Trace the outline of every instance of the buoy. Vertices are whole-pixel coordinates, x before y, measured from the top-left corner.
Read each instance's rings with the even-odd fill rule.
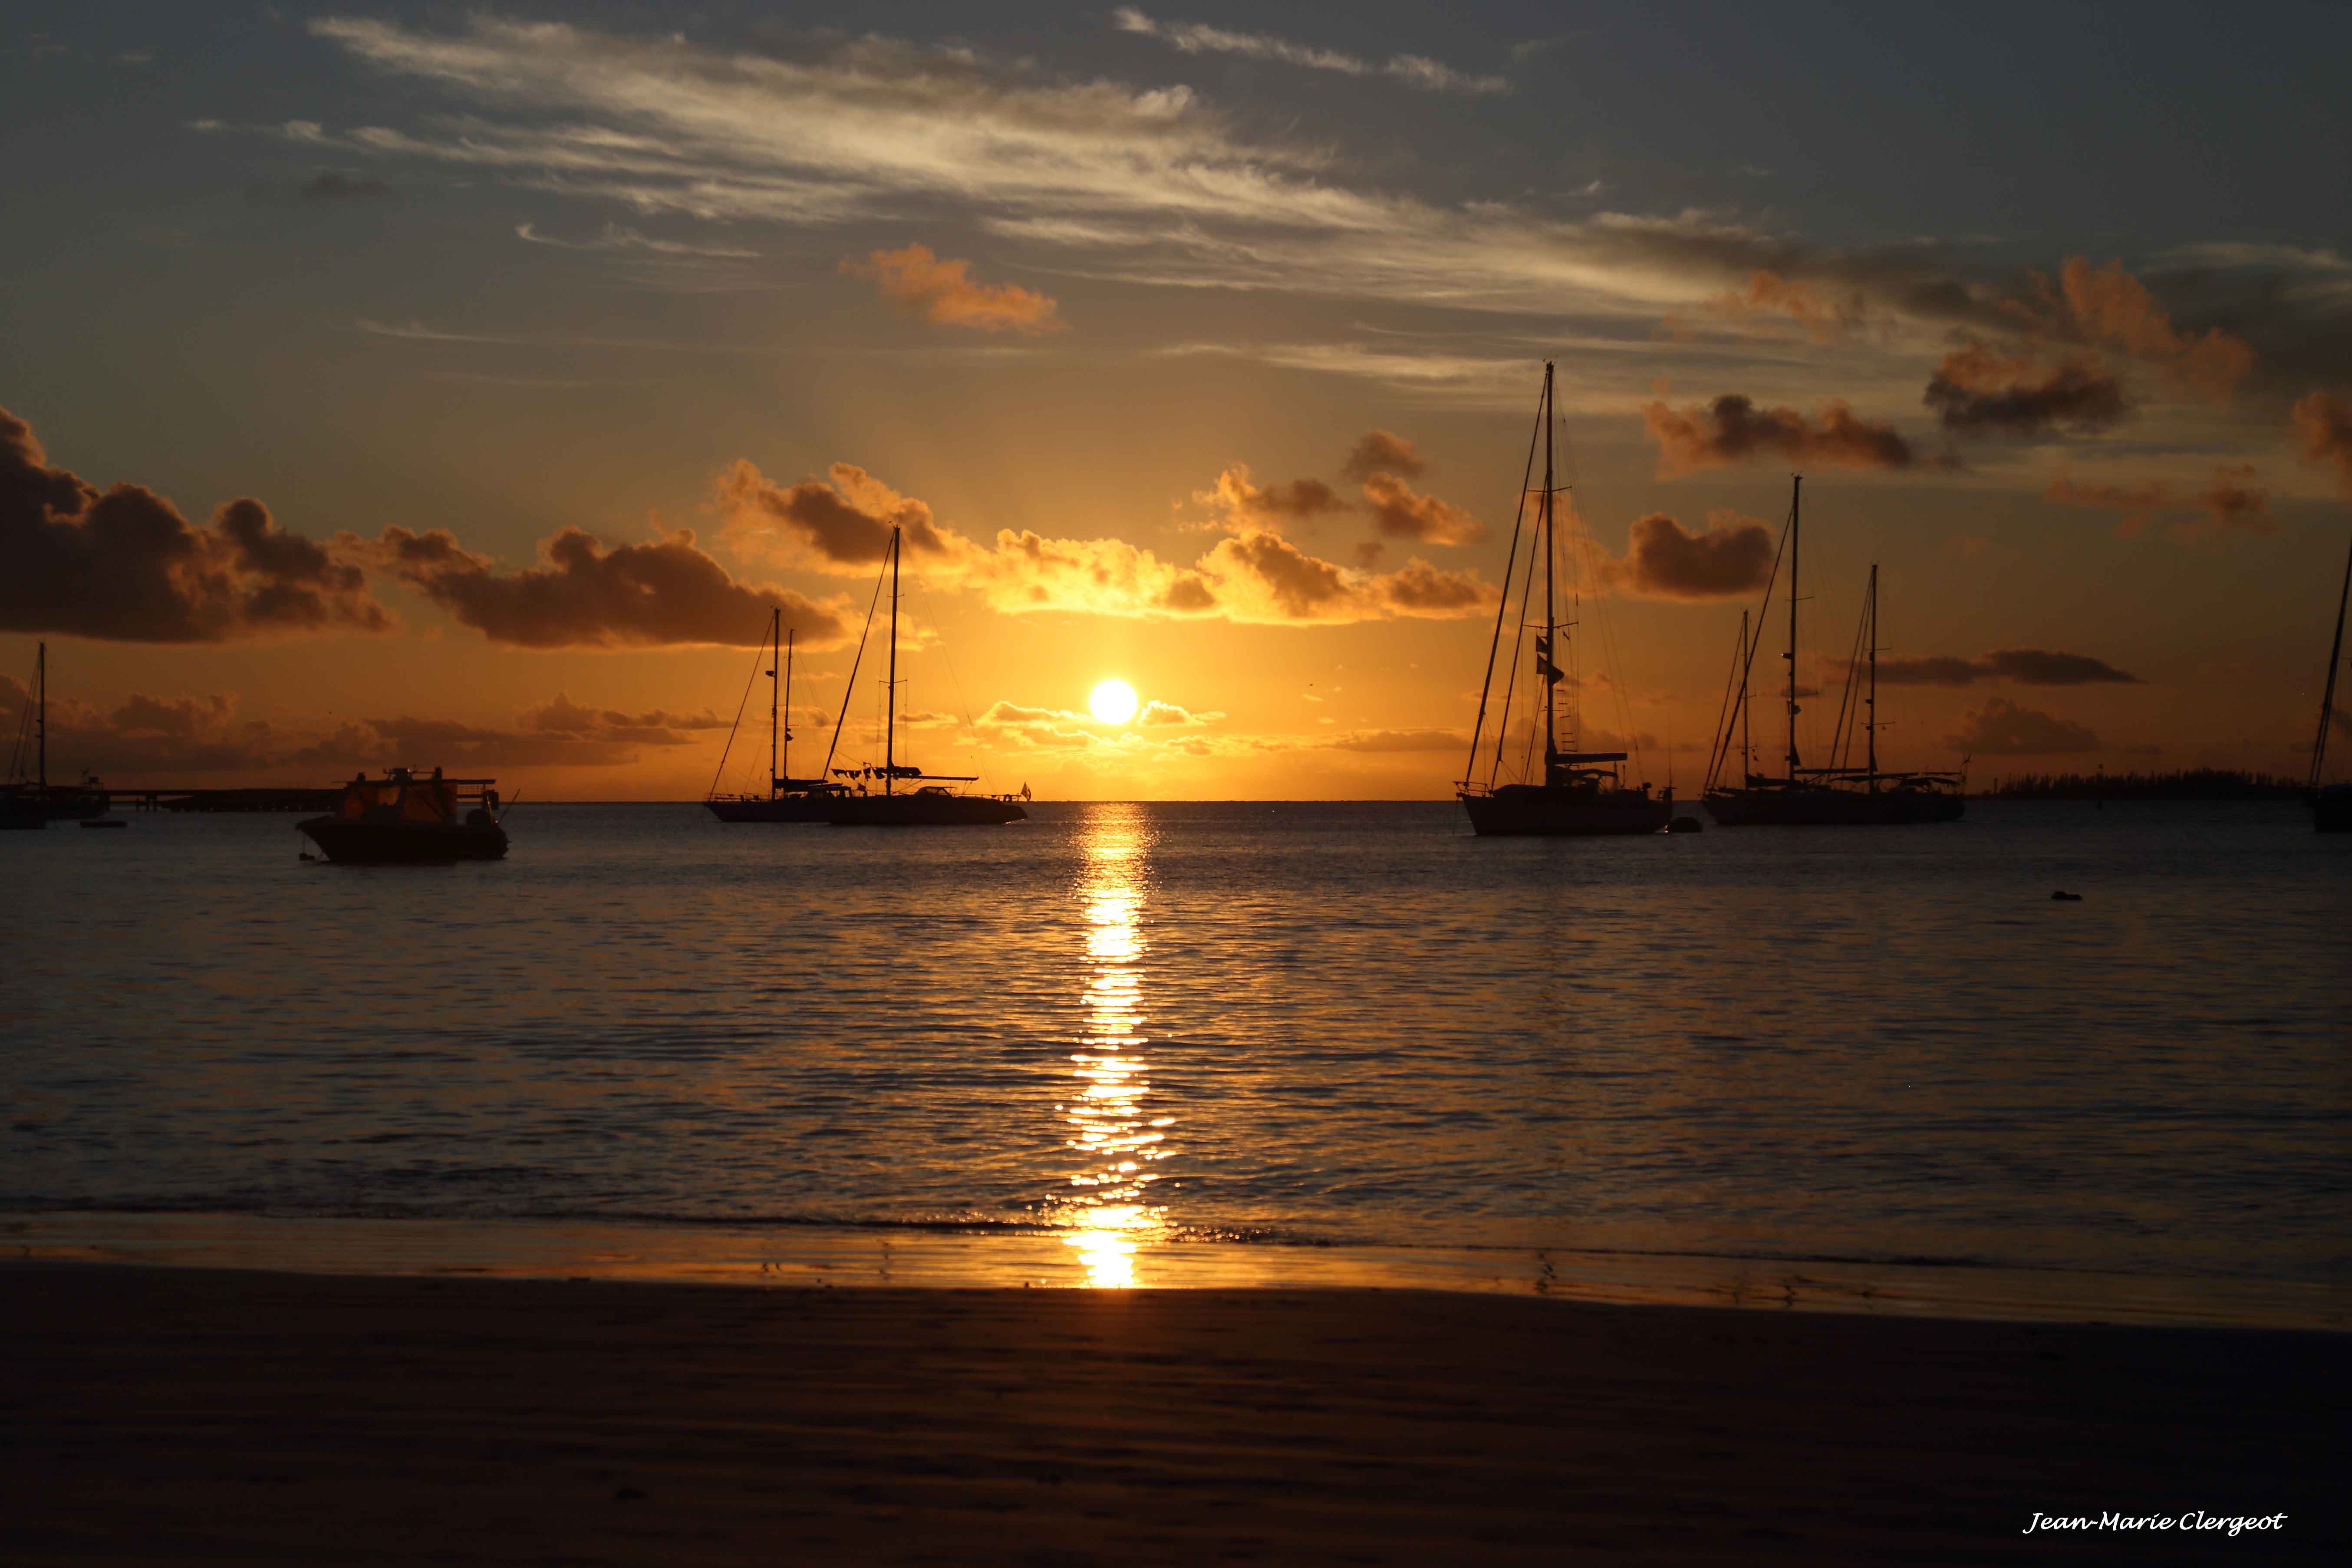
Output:
[[[2082,901],[2083,895],[2063,890],[2053,890],[2051,897],[2053,901]]]

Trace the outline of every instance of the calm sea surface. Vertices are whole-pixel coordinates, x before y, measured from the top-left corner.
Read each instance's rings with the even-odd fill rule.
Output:
[[[2316,837],[2296,806],[1972,803],[1965,824],[1902,830],[1739,830],[1573,842],[1474,840],[1454,805],[1043,805],[1013,829],[880,832],[716,824],[698,805],[520,806],[507,862],[441,868],[347,868],[301,862],[290,817],[136,816],[127,831],[5,836],[0,961],[0,1206],[44,1235],[90,1214],[722,1226],[726,1232],[1057,1238],[1097,1281],[1150,1280],[1153,1258],[1292,1246],[1638,1257],[2092,1273],[2160,1292],[2278,1281],[2342,1300],[2352,1258],[2352,840]]]

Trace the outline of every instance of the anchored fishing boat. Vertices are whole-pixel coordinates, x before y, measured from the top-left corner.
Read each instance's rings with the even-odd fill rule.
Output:
[[[415,864],[504,858],[509,840],[499,821],[500,804],[494,780],[446,778],[437,767],[428,776],[397,766],[377,780],[362,773],[345,785],[334,813],[296,824],[331,861],[367,864]],[[458,808],[473,801],[461,818]]]
[[[1514,581],[1520,574],[1519,523],[1515,528],[1468,764],[1456,790],[1476,835],[1484,837],[1561,837],[1652,833],[1666,827],[1673,814],[1672,789],[1654,798],[1648,784],[1627,785],[1619,769],[1630,753],[1560,747],[1555,689],[1566,678],[1564,661],[1555,655],[1564,629],[1556,609],[1555,537],[1554,366],[1547,362],[1539,405],[1545,468],[1528,551],[1518,622],[1496,720],[1494,749],[1480,777],[1483,743]],[[1537,624],[1542,628],[1533,638],[1534,682],[1543,750],[1541,773],[1532,777],[1508,778],[1507,739],[1520,648]],[[1526,616],[1539,562],[1543,585],[1543,619],[1531,624]],[[1525,524],[1528,472],[1523,471],[1519,521]],[[1522,775],[1533,770],[1521,762]]]
[[[828,823],[834,800],[847,792],[846,786],[825,778],[796,779],[788,776],[790,684],[794,635],[781,627],[781,608],[772,610],[765,672],[772,683],[768,793],[720,795],[717,783],[723,776],[741,718],[740,705],[705,805],[718,818],[730,823]]]
[[[833,776],[851,782],[850,790],[829,797],[827,821],[838,826],[995,826],[1026,819],[1027,812],[1013,795],[963,795],[947,786],[978,782],[977,777],[927,774],[920,768],[895,762],[895,730],[898,681],[897,667],[901,530],[893,525],[884,569],[890,589],[891,607],[888,634],[888,670],[885,682],[885,757],[882,764],[844,768],[827,768]],[[863,638],[849,678],[853,689],[865,647]]]
[[[1799,689],[1797,665],[1801,476],[1792,477],[1791,507],[1781,542],[1790,579],[1786,691],[1787,741],[1784,774],[1775,777],[1755,773],[1748,737],[1750,680],[1761,625],[1752,639],[1744,615],[1733,669],[1737,688],[1719,720],[1703,799],[1708,814],[1722,826],[1900,825],[1958,820],[1965,812],[1963,773],[1882,771],[1877,753],[1878,567],[1871,567],[1863,614],[1829,750],[1830,764],[1808,767],[1801,763],[1798,741]],[[1739,785],[1719,783],[1733,749],[1735,722],[1743,765]],[[1778,558],[1763,600],[1768,610],[1780,572]],[[1864,747],[1861,765],[1853,765],[1852,750],[1858,735]]]

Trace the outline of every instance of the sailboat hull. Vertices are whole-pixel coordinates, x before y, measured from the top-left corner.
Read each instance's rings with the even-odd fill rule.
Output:
[[[971,796],[927,792],[906,794],[835,796],[826,820],[837,826],[998,826],[1026,819],[1026,812],[1019,804],[982,796]]]
[[[1458,795],[1477,837],[1581,837],[1655,833],[1666,827],[1673,812],[1671,798],[1653,798],[1638,791],[1561,789],[1535,785],[1502,785],[1488,793]]]
[[[1709,816],[1721,826],[1893,826],[1956,821],[1964,815],[1965,800],[1959,794],[1916,790],[1882,790],[1875,793],[1852,789],[1802,788],[1710,791],[1702,799]]]
[[[821,794],[783,795],[769,799],[745,798],[706,800],[708,809],[721,821],[731,823],[779,823],[822,824],[830,822],[838,797]]]

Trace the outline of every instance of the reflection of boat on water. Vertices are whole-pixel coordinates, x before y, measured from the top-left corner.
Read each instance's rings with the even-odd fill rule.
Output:
[[[2337,677],[2342,662],[2347,604],[2352,601],[2352,551],[2347,551],[2347,565],[2326,678],[2323,699],[2308,781],[2307,798],[2314,814],[2315,830],[2324,833],[2352,832],[2352,782],[2323,783],[2324,763],[2330,731],[2335,721],[2334,702]]]
[[[835,826],[964,826],[1001,825],[1026,819],[1027,813],[1015,797],[958,794],[948,785],[978,782],[974,776],[927,775],[921,769],[895,761],[895,730],[898,689],[897,661],[901,531],[893,526],[886,563],[892,605],[888,629],[889,669],[885,681],[885,761],[880,766],[828,769],[834,776],[853,781],[854,790],[831,795],[825,819]],[[863,637],[849,678],[852,689],[864,648]],[[898,790],[899,783],[929,779],[907,791]],[[876,779],[881,784],[878,794],[867,786]]]
[[[1653,798],[1648,785],[1624,785],[1617,765],[1628,759],[1627,752],[1562,750],[1558,740],[1555,689],[1565,677],[1564,659],[1554,658],[1562,630],[1555,606],[1554,368],[1547,362],[1539,408],[1546,468],[1527,560],[1527,577],[1496,731],[1496,745],[1484,779],[1475,777],[1502,637],[1518,563],[1518,528],[1515,529],[1467,773],[1457,792],[1476,835],[1560,837],[1648,833],[1665,828],[1672,815],[1672,791]],[[1545,600],[1542,633],[1534,639],[1534,669],[1541,714],[1542,771],[1539,781],[1504,782],[1501,778],[1521,640],[1529,627],[1527,610],[1540,557]],[[1523,474],[1519,516],[1524,521],[1527,474]]]
[[[1877,565],[1872,566],[1861,620],[1825,766],[1802,766],[1798,743],[1797,608],[1801,531],[1801,477],[1795,477],[1783,546],[1790,577],[1786,703],[1788,731],[1785,775],[1774,777],[1755,773],[1747,732],[1753,660],[1761,635],[1761,612],[1753,639],[1744,616],[1733,671],[1737,685],[1719,723],[1703,800],[1710,816],[1721,826],[1852,826],[1902,825],[1958,820],[1964,813],[1963,775],[1958,773],[1881,771],[1875,748],[1878,634]],[[1735,721],[1743,766],[1740,785],[1717,784],[1733,749]],[[1849,765],[1857,733],[1864,750],[1861,766]],[[1779,575],[1778,560],[1763,602],[1768,609]]]
[[[335,813],[296,824],[331,860],[348,863],[382,864],[440,863],[464,859],[496,859],[506,855],[509,838],[497,818],[499,802],[493,780],[445,778],[438,767],[427,777],[396,766],[378,781],[361,774],[345,785]],[[477,803],[460,817],[457,810],[467,800]]]
[[[718,777],[723,776],[741,717],[740,705],[705,805],[718,817],[729,823],[822,823],[829,821],[834,798],[847,792],[845,785],[824,779],[794,779],[788,776],[790,680],[793,637],[782,630],[780,608],[772,612],[772,628],[765,673],[772,682],[771,738],[767,794],[718,794]]]
[[[0,829],[41,829],[51,820],[75,819],[89,820],[103,816],[111,805],[110,795],[96,777],[86,773],[80,784],[51,785],[47,775],[46,742],[46,642],[37,644],[33,698],[21,715],[6,784],[0,784]]]

